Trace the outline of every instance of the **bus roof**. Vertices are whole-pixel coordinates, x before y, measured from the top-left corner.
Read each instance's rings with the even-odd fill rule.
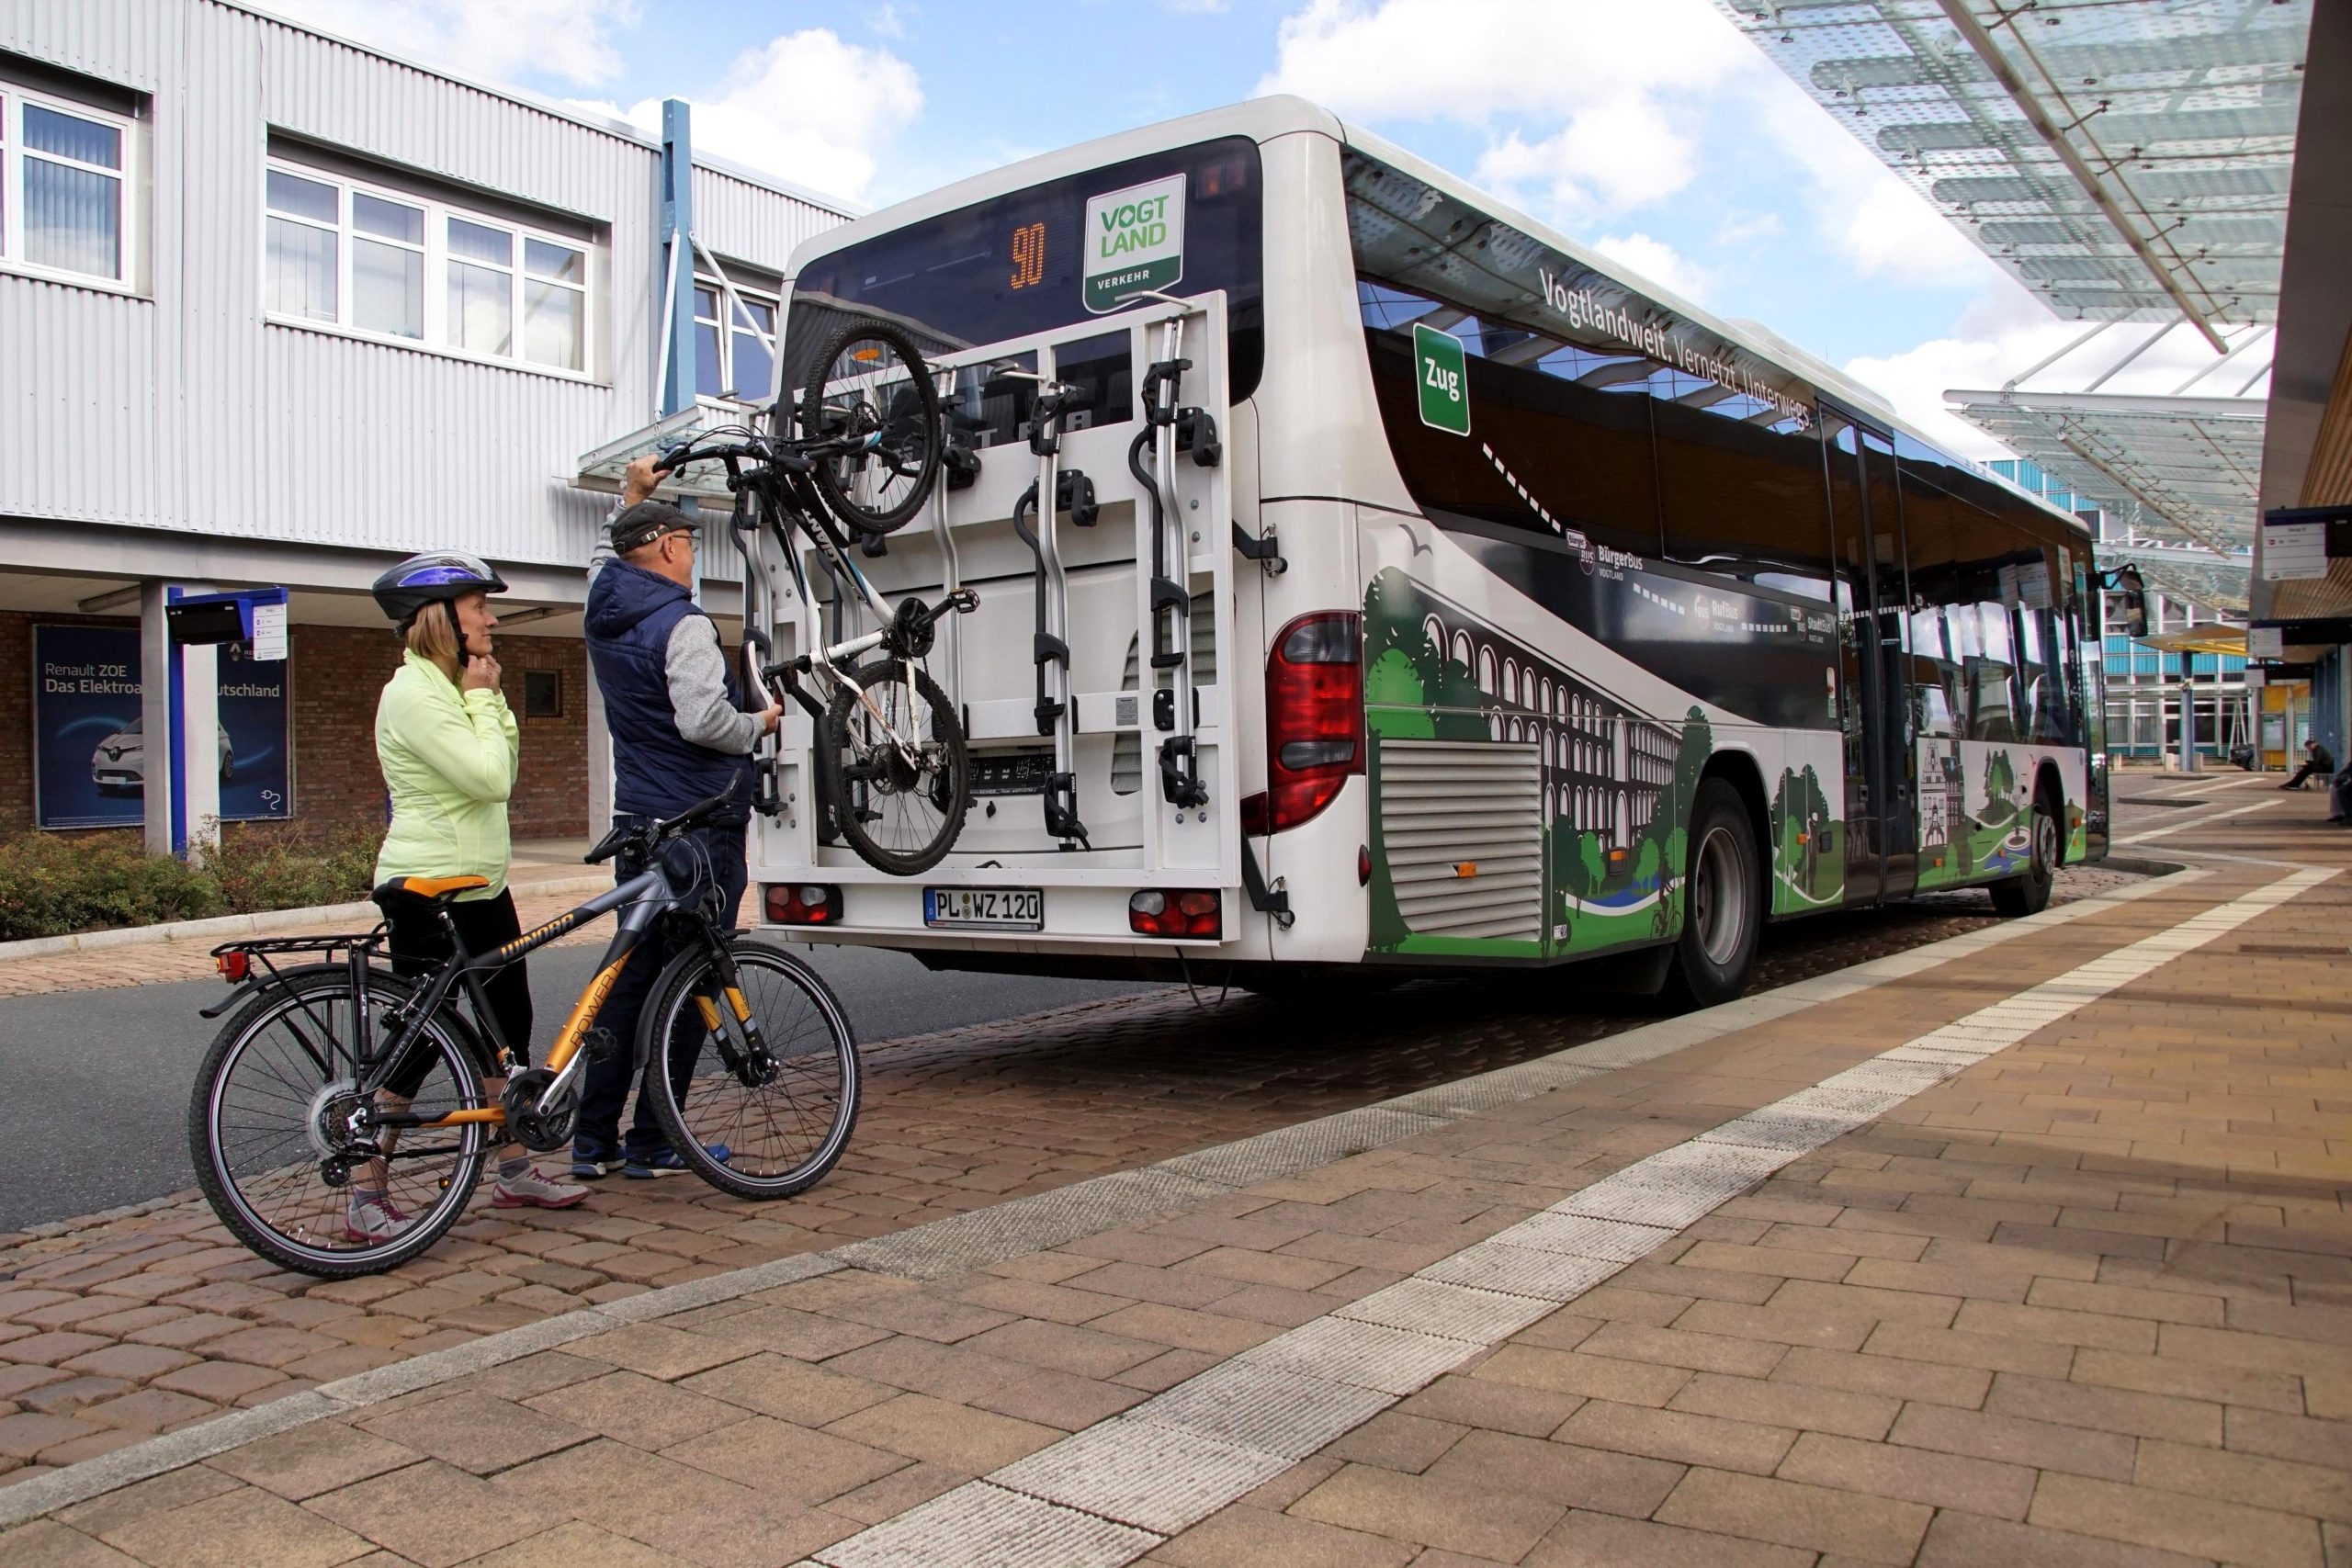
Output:
[[[1880,395],[1757,321],[1719,318],[1611,258],[1604,257],[1476,186],[1299,96],[1274,95],[1145,126],[1030,158],[934,189],[825,231],[797,247],[789,264],[787,284],[808,261],[885,233],[1030,186],[1159,151],[1227,136],[1247,136],[1261,144],[1289,134],[1318,134],[1360,152],[1521,231],[1589,269],[1617,278],[1682,321],[1782,368],[1852,410],[2011,490],[2075,533],[2089,536],[2083,520],[1973,463],[1951,457],[1939,443],[1896,412]]]

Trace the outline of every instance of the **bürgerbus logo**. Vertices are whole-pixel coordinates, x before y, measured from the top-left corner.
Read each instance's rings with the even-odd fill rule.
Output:
[[[1564,541],[1576,552],[1583,572],[1589,577],[1597,570],[1598,556],[1595,547],[1582,531],[1566,528],[1563,532]]]

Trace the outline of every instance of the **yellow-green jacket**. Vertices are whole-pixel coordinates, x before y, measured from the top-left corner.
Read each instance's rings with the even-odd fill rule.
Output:
[[[507,805],[518,769],[520,731],[503,694],[486,688],[462,692],[433,663],[410,651],[379,699],[376,731],[378,756],[391,797],[392,818],[374,874],[379,884],[396,876],[479,874],[490,879],[486,888],[459,896],[464,900],[494,898],[504,889],[510,852]]]

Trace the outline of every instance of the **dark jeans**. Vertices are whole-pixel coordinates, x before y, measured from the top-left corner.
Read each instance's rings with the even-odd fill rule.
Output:
[[[2329,791],[2329,820],[2352,824],[2352,766],[2335,773],[2330,781]]]
[[[597,1026],[609,1031],[621,1047],[605,1063],[590,1062],[574,1145],[607,1150],[619,1146],[626,1155],[650,1156],[668,1145],[651,1104],[640,1097],[626,1141],[619,1135],[619,1116],[636,1077],[635,1043],[641,1014],[655,979],[680,948],[655,930],[643,940],[630,956],[596,1017]],[[721,916],[728,929],[736,930],[740,902],[747,886],[747,824],[699,828],[685,835],[701,841],[719,891]],[[687,1008],[672,1037],[672,1078],[682,1102],[703,1029],[699,1015]],[[616,886],[642,873],[643,864],[625,856],[616,863]],[[635,822],[643,818],[616,818],[616,822]]]
[[[390,948],[394,974],[410,978],[420,976],[451,955],[453,948],[436,913],[425,900],[403,898],[393,901],[387,912]],[[520,1062],[528,1065],[533,1025],[533,1009],[526,961],[519,960],[481,976],[484,995],[498,1028]],[[516,911],[510,893],[503,891],[495,899],[453,902],[447,907],[459,937],[469,954],[480,954],[521,935]],[[404,1097],[413,1097],[435,1058],[428,1052],[416,1052],[386,1087]],[[486,1059],[478,1064],[487,1072],[498,1070],[487,1029],[482,1031]],[[452,991],[452,998],[466,997],[462,978]]]

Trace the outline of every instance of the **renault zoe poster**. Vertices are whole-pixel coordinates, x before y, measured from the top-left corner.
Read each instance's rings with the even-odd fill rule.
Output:
[[[38,825],[45,829],[139,825],[143,820],[147,750],[141,717],[139,636],[134,626],[40,626],[32,628],[35,688],[35,768]],[[222,820],[276,819],[290,816],[286,663],[254,663],[243,644],[231,643],[219,647],[220,794]]]

